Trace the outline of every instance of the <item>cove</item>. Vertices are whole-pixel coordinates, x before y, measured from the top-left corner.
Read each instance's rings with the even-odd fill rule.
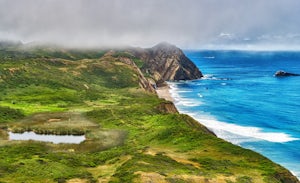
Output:
[[[29,131],[31,132],[18,133],[8,132],[9,136],[9,140],[33,140],[47,142],[51,142],[55,144],[63,143],[74,144],[78,144],[84,141],[85,140],[85,136],[83,135],[78,136],[72,135],[54,135],[36,134],[35,132]]]

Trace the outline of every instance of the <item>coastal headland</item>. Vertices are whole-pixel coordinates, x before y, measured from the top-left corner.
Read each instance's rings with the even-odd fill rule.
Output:
[[[300,182],[288,170],[257,153],[232,144],[217,137],[203,125],[187,115],[179,114],[168,91],[168,87],[165,81],[175,81],[197,79],[202,77],[200,70],[176,46],[165,43],[146,49],[141,48],[97,49],[86,50],[56,47],[44,45],[37,46],[0,43],[0,157],[0,182],[161,182],[173,182],[238,183],[249,182],[258,183],[262,182],[273,183],[295,183]],[[30,140],[9,140],[9,132],[31,132],[42,134],[84,135],[86,140],[78,144],[55,143]]]

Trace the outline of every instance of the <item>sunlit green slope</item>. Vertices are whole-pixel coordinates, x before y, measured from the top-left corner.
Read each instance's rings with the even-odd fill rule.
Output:
[[[149,182],[222,182],[226,183],[235,182],[243,183],[254,182],[298,182],[287,170],[256,153],[231,144],[216,137],[203,126],[188,116],[179,114],[171,108],[172,104],[159,98],[154,93],[144,90],[140,85],[141,77],[135,63],[141,66],[144,62],[127,53],[121,51],[73,50],[46,47],[25,49],[17,46],[0,48],[0,182]],[[80,144],[56,144],[32,141],[9,141],[7,131],[27,131],[29,130],[39,133],[64,134],[85,134],[87,140]]]

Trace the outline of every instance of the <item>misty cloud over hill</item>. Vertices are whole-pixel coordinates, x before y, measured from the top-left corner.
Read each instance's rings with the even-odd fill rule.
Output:
[[[153,0],[149,1],[131,0],[112,0],[108,1],[102,0],[45,0],[41,1],[31,0],[0,0],[0,39],[7,39],[20,40],[24,42],[47,42],[67,45],[86,46],[111,46],[128,44],[148,47],[162,41],[168,41],[185,48],[193,48],[212,47],[226,45],[232,46],[271,45],[298,47],[300,43],[300,20],[298,16],[300,5],[299,0],[242,0],[228,0],[224,1],[212,0]]]

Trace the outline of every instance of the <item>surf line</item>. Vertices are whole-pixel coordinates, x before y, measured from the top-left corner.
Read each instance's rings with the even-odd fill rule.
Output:
[[[180,96],[180,90],[178,88],[176,83],[168,83],[169,87],[169,92],[171,96],[178,111],[185,114],[189,115],[200,123],[204,125],[216,134],[218,137],[231,142],[235,144],[239,144],[245,142],[254,141],[258,141],[263,140],[271,142],[282,143],[298,140],[300,139],[292,137],[288,134],[281,132],[264,132],[261,128],[249,126],[242,126],[225,122],[219,121],[212,116],[207,115],[203,115],[193,112],[189,112],[186,108],[201,105],[201,102],[195,101],[191,99],[186,99]],[[183,106],[185,109],[182,109]]]

